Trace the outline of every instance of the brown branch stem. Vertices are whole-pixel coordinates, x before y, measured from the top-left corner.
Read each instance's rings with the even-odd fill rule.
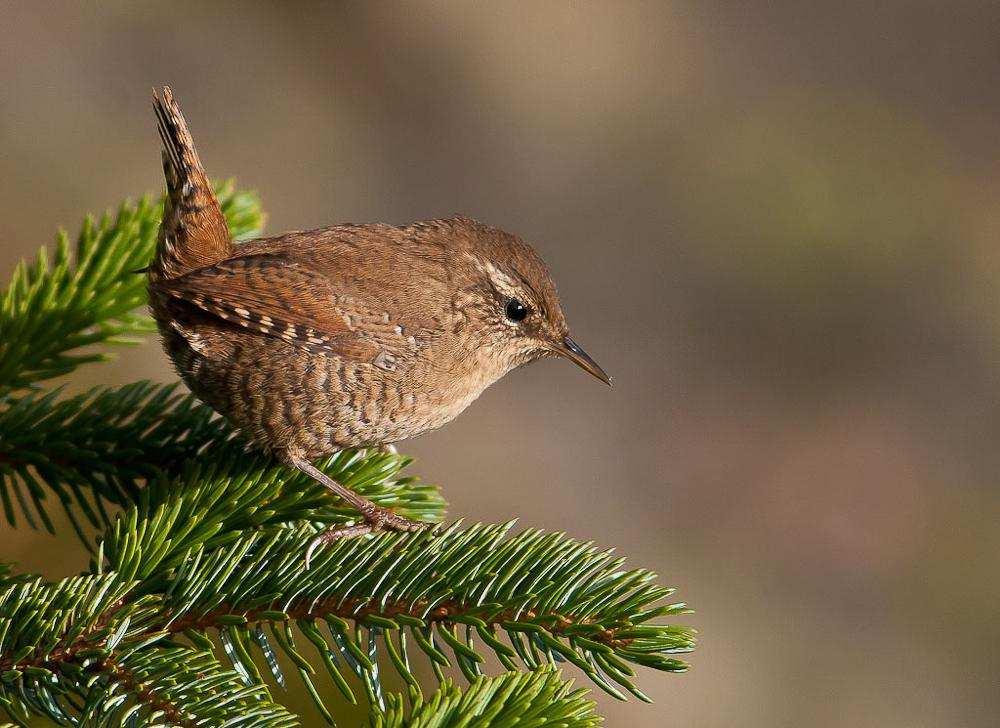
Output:
[[[401,615],[423,618],[426,622],[448,624],[454,622],[452,618],[471,610],[468,605],[452,600],[444,602],[425,615],[426,602],[405,602],[401,600],[388,603],[383,608],[361,603],[368,600],[357,598],[342,600],[336,597],[329,597],[319,602],[309,600],[285,610],[286,620],[276,620],[263,616],[270,611],[275,611],[274,606],[244,609],[236,605],[224,604],[203,615],[186,615],[172,621],[169,612],[164,613],[166,626],[151,627],[137,637],[141,639],[162,632],[179,634],[191,629],[198,631],[224,628],[220,618],[236,614],[243,616],[248,624],[306,619],[321,619],[334,616],[354,621],[363,621],[367,616],[374,615],[389,619]],[[109,624],[120,604],[116,604],[114,608],[107,610],[90,629],[71,644],[42,655],[30,655],[18,661],[0,660],[0,672],[36,667],[57,671],[61,664],[75,662],[79,652],[103,648],[104,639],[93,639],[92,635]],[[530,609],[518,614],[508,611],[497,612],[484,621],[493,626],[502,626],[507,622],[526,619],[538,622],[552,622],[548,629],[554,636],[564,636],[570,626],[591,622],[578,620],[556,613],[540,615]],[[591,639],[615,648],[627,646],[632,639],[616,639],[617,628],[605,628],[587,636]]]

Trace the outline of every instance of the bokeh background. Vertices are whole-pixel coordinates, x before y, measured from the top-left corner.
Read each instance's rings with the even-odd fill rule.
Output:
[[[210,172],[260,190],[273,232],[345,221],[406,221],[461,212],[513,230],[536,244],[556,274],[575,336],[617,379],[609,391],[564,362],[549,361],[512,373],[451,426],[404,446],[418,458],[414,471],[443,486],[453,515],[492,521],[512,517],[616,546],[636,564],[653,567],[693,606],[702,641],[687,675],[641,674],[654,706],[600,699],[610,726],[808,726],[828,728],[996,725],[1000,716],[1000,401],[1000,251],[1000,7],[994,2],[701,2],[646,3],[209,3],[0,3],[0,280],[62,225],[73,231],[84,213],[161,187],[157,140],[148,103],[151,85],[170,82],[184,107]],[[74,540],[4,528],[4,558],[55,577],[73,572],[86,562]],[[69,387],[174,377],[152,340],[110,364],[80,370]]]

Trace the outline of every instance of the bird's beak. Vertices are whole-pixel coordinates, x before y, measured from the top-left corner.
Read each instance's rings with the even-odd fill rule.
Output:
[[[567,335],[563,340],[554,347],[557,354],[570,360],[595,377],[609,386],[612,386],[612,378],[578,345]]]

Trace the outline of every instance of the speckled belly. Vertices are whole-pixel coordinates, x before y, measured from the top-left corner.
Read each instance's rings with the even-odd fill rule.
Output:
[[[164,332],[164,345],[189,388],[256,443],[278,454],[292,452],[312,459],[343,448],[397,442],[443,425],[464,409],[478,395],[478,391],[458,395],[424,391],[401,372],[387,373],[371,364],[350,362],[338,357],[314,354],[279,339],[257,337],[230,330],[216,342],[207,334],[203,345],[170,330]]]

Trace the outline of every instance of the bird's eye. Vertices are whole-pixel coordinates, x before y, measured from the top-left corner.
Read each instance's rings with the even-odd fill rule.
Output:
[[[505,316],[511,321],[517,323],[521,322],[527,317],[530,312],[529,308],[519,300],[512,298],[507,303],[505,307]]]

